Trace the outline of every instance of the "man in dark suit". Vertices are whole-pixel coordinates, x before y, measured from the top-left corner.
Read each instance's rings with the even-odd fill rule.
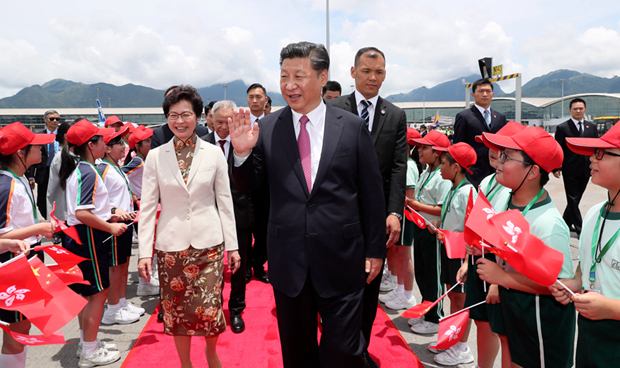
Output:
[[[174,136],[174,135],[166,123],[159,127],[154,129],[151,142],[151,150],[170,141]],[[195,131],[197,136],[201,137],[210,133],[207,127],[197,124]],[[174,89],[178,86],[171,86],[166,90],[165,95],[166,96]],[[201,119],[198,116],[197,119]]]
[[[49,178],[49,168],[55,154],[59,150],[58,142],[55,141],[42,147],[41,152],[42,158],[40,163],[32,166],[26,171],[26,177],[29,178],[30,184],[32,187],[36,182],[37,186],[37,206],[43,218],[47,218],[47,190]],[[36,133],[49,134],[56,134],[60,119],[58,112],[54,110],[49,110],[44,113],[44,120],[46,127],[43,129],[36,131]]]
[[[480,135],[484,132],[497,133],[506,123],[506,117],[502,114],[489,108],[494,95],[493,88],[493,84],[487,79],[479,79],[473,83],[471,96],[474,98],[475,104],[471,108],[461,111],[456,115],[454,127],[454,143],[463,142],[467,143],[475,149],[477,156],[477,161],[475,165],[471,167],[472,174],[466,173],[468,181],[473,184],[476,188],[485,177],[494,172],[494,170],[490,165],[488,155],[489,149],[482,143],[476,141],[475,136]]]
[[[251,201],[249,195],[238,191],[231,185],[231,192],[234,206],[236,229],[239,248],[238,249],[241,260],[240,270],[244,270],[246,266],[247,256],[247,250],[252,245],[251,216]],[[231,148],[228,122],[228,118],[232,119],[236,106],[233,101],[225,100],[214,104],[212,109],[214,132],[200,138],[221,148],[228,162],[230,168],[233,166],[233,153]],[[230,314],[231,328],[234,333],[240,333],[244,331],[245,325],[241,315],[246,306],[245,302],[246,282],[244,272],[237,272],[231,275],[231,287],[230,298],[228,303]]]
[[[406,131],[406,115],[404,111],[379,96],[379,91],[386,75],[384,54],[376,48],[372,47],[359,49],[355,57],[354,64],[351,68],[351,75],[355,80],[356,90],[349,95],[329,100],[331,104],[361,117],[365,120],[372,139],[377,156],[382,177],[384,198],[386,206],[386,228],[389,235],[386,246],[390,247],[396,243],[400,234],[406,187],[407,154]],[[363,325],[362,329],[366,342],[364,353],[364,359],[368,367],[379,367],[369,355],[367,349],[370,342],[372,328],[376,314],[381,278],[376,278],[371,284],[367,285],[364,294]],[[388,253],[388,263],[395,261],[396,256],[391,249]],[[413,289],[413,269],[411,269],[411,283],[409,291]]]
[[[264,118],[259,129],[257,124],[252,125],[249,112],[241,110],[231,124],[231,137],[235,152],[235,167],[232,171],[233,185],[243,193],[258,181],[267,180],[271,198],[268,232],[269,277],[274,290],[284,367],[363,367],[362,352],[364,343],[361,331],[363,288],[377,276],[386,253],[385,240],[385,211],[379,167],[370,136],[363,120],[354,115],[325,103],[321,97],[321,89],[327,81],[329,56],[324,46],[308,42],[301,42],[283,47],[280,56],[280,88],[288,106]],[[322,319],[321,343],[317,345],[317,311]]]
[[[563,214],[563,218],[570,229],[580,235],[582,227],[582,217],[579,208],[580,201],[589,181],[590,175],[590,161],[588,156],[579,155],[575,153],[566,146],[566,137],[582,137],[597,138],[598,136],[596,125],[591,122],[585,121],[584,117],[586,113],[586,102],[579,98],[571,100],[569,107],[571,118],[557,126],[555,134],[556,141],[560,144],[564,153],[564,157],[561,170],[554,171],[556,178],[560,178],[560,171],[562,173],[567,202],[566,208]]]

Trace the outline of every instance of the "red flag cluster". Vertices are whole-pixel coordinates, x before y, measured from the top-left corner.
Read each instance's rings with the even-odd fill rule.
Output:
[[[57,226],[55,232],[56,233],[63,231],[67,237],[68,236],[75,240],[78,244],[82,245],[77,229],[73,226],[70,227],[66,225],[65,221],[59,220],[55,215],[56,205],[54,201],[53,209],[50,213],[50,218],[56,221]]]

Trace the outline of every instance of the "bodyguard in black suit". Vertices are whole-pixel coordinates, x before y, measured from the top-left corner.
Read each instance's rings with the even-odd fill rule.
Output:
[[[359,49],[356,55],[354,65],[351,69],[351,75],[355,79],[356,89],[352,94],[329,100],[330,104],[362,117],[368,124],[372,141],[377,155],[383,183],[383,191],[386,208],[386,229],[390,229],[386,246],[393,246],[397,241],[400,234],[406,187],[407,154],[406,131],[406,115],[404,111],[378,96],[379,90],[385,78],[385,57],[381,51],[373,47]],[[371,284],[367,285],[364,294],[363,324],[362,329],[366,342],[364,353],[364,358],[369,367],[378,366],[369,356],[367,350],[371,336],[372,328],[376,314],[381,278],[377,277]]]
[[[40,163],[32,166],[28,169],[25,175],[30,181],[31,185],[37,184],[37,206],[41,214],[45,219],[47,216],[47,190],[49,178],[49,168],[53,158],[58,148],[58,142],[54,141],[52,143],[42,146],[41,151],[42,158]],[[60,121],[59,114],[54,110],[49,110],[44,113],[44,121],[47,127],[34,133],[47,134],[55,134]]]
[[[577,154],[568,148],[566,144],[566,138],[575,137],[583,137],[596,138],[598,137],[596,125],[591,122],[585,121],[584,117],[586,113],[586,104],[584,100],[577,98],[571,101],[569,107],[571,118],[557,126],[555,134],[555,138],[562,148],[564,154],[564,158],[561,170],[564,184],[567,202],[566,208],[563,214],[563,218],[569,228],[579,234],[581,233],[582,225],[582,217],[579,208],[579,203],[586,188],[590,177],[590,162],[589,157]],[[553,173],[558,179],[560,176],[560,170]]]
[[[281,71],[280,84],[282,94],[289,106],[265,117],[261,122],[260,129],[250,121],[249,112],[241,110],[231,126],[231,137],[235,152],[235,166],[232,177],[234,186],[243,193],[264,178],[268,180],[271,201],[268,230],[269,277],[274,290],[284,367],[363,367],[362,352],[364,342],[360,332],[362,320],[362,301],[364,286],[377,276],[386,253],[385,240],[385,211],[379,167],[370,136],[361,118],[325,103],[321,98],[321,89],[327,81],[329,55],[323,45],[306,42],[287,45],[280,54]],[[317,312],[322,316],[323,327],[320,346],[317,342]]]
[[[493,88],[493,84],[487,79],[481,79],[473,82],[471,95],[476,103],[470,108],[462,111],[456,115],[454,127],[454,143],[463,142],[467,143],[475,149],[477,156],[477,161],[475,165],[471,167],[472,174],[466,173],[467,179],[471,183],[477,188],[480,183],[485,177],[494,172],[494,170],[490,165],[488,155],[489,149],[482,143],[475,141],[475,136],[480,135],[484,132],[495,133],[501,129],[506,123],[506,117],[502,114],[490,108],[491,101],[494,95]]]
[[[245,300],[246,286],[245,273],[242,271],[245,270],[247,258],[247,250],[251,245],[252,241],[251,216],[251,201],[249,193],[242,193],[238,191],[231,184],[231,191],[234,208],[237,238],[239,247],[238,249],[241,260],[240,271],[231,275],[231,287],[230,298],[228,304],[231,322],[231,328],[234,333],[241,333],[245,328],[245,324],[241,316],[242,311],[244,310],[246,305]],[[236,108],[235,102],[227,100],[216,102],[212,108],[214,127],[214,131],[201,138],[207,142],[215,145],[221,148],[226,157],[230,168],[233,168],[233,152],[230,142],[228,123],[228,119],[233,117],[233,112]]]

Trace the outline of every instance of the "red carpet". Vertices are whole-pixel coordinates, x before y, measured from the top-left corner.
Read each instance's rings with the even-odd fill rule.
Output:
[[[252,368],[282,368],[281,353],[272,287],[253,279],[247,286],[246,296],[247,306],[242,315],[246,324],[245,332],[237,335],[228,330],[220,336],[218,343],[218,354],[225,368],[235,367]],[[156,312],[150,318],[124,362],[121,368],[145,368],[160,367],[165,362],[165,367],[180,367],[173,339],[163,333],[163,325],[157,322]],[[382,367],[397,368],[414,368],[423,366],[383,310],[379,307],[373,330],[374,335],[369,351],[371,355]],[[196,367],[207,367],[206,359],[204,354],[205,342],[202,337],[193,337],[192,342],[192,361]],[[230,291],[229,274],[226,279],[225,298],[225,307]],[[225,308],[226,318],[229,323],[228,309]]]

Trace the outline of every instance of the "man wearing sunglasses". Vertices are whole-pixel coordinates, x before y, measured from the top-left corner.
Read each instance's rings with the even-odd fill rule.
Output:
[[[567,202],[566,208],[563,214],[563,218],[570,230],[576,232],[579,236],[582,226],[582,217],[579,208],[579,203],[586,188],[590,177],[590,162],[589,157],[577,154],[568,148],[566,142],[566,138],[579,137],[598,138],[596,125],[591,122],[585,120],[586,108],[586,103],[583,99],[575,98],[569,103],[569,110],[571,118],[557,126],[555,136],[556,141],[560,144],[564,153],[562,168],[553,173],[556,178],[562,176],[564,184]]]
[[[43,145],[41,150],[42,158],[40,163],[30,167],[26,173],[26,175],[29,179],[30,183],[34,190],[34,184],[37,183],[37,206],[41,214],[45,218],[47,218],[47,209],[46,200],[50,166],[55,153],[59,150],[58,142],[55,141],[47,145]],[[49,110],[44,113],[44,122],[46,127],[43,129],[34,133],[52,134],[56,134],[57,128],[60,122],[60,117],[57,111],[53,110]]]

